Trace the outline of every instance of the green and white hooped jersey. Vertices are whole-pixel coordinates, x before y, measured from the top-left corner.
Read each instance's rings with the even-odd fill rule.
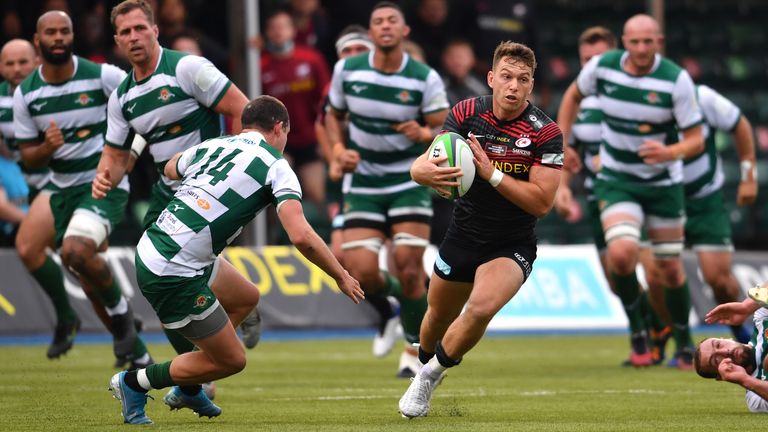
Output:
[[[603,118],[603,114],[596,96],[587,96],[582,101],[575,121],[572,127],[571,140],[570,145],[576,147],[583,147],[583,165],[586,171],[586,176],[584,186],[588,193],[588,199],[595,199],[592,192],[594,180],[597,174],[594,157],[599,155],[601,136],[601,123]]]
[[[677,142],[678,130],[684,130],[697,126],[703,119],[697,101],[693,82],[686,71],[671,61],[657,54],[651,72],[642,76],[633,76],[624,71],[623,66],[629,54],[622,50],[614,50],[595,57],[586,64],[577,77],[576,84],[582,95],[597,95],[604,115],[600,153],[601,168],[598,178],[603,179],[642,184],[648,186],[665,186],[683,183],[682,161],[673,161],[651,165],[645,164],[637,153],[642,143],[647,140],[655,140],[668,144]]]
[[[754,349],[756,367],[751,376],[761,380],[768,380],[768,373],[763,367],[765,359],[768,354],[768,334],[765,333],[768,329],[768,309],[764,308],[760,308],[754,313],[753,320],[755,327],[750,344]],[[748,390],[746,392],[746,402],[751,412],[768,412],[768,402],[757,394]]]
[[[360,152],[361,160],[352,176],[346,176],[344,190],[354,194],[373,195],[395,193],[420,186],[411,180],[409,170],[414,160],[425,151],[425,146],[411,141],[402,134],[394,131],[393,125],[400,122],[420,119],[423,115],[448,109],[449,106],[443,82],[438,74],[428,66],[412,59],[405,53],[399,71],[392,73],[382,73],[372,67],[374,53],[370,52],[338,61],[335,66],[329,92],[329,104],[336,110],[349,113],[349,134],[347,147]]]
[[[206,267],[212,264],[219,253],[236,238],[244,226],[259,212],[270,204],[278,206],[287,199],[301,200],[301,190],[297,177],[281,154],[267,143],[262,135],[256,132],[247,132],[240,135],[213,139],[184,151],[177,164],[177,171],[183,179],[173,198],[154,223],[144,233],[137,246],[137,256],[146,268],[158,276],[173,276],[192,277],[202,275]]]
[[[27,168],[24,164],[20,162],[20,154],[18,146],[15,141],[15,137],[13,123],[13,94],[10,89],[10,83],[7,81],[0,83],[0,138],[2,138],[11,152],[14,160],[18,162],[27,183],[38,190],[42,189],[50,180],[50,170],[46,168],[33,169]]]
[[[17,145],[21,146],[26,143],[43,143],[45,130],[49,128],[50,122],[54,121],[63,134],[65,143],[55,151],[50,161],[51,181],[57,188],[62,189],[90,183],[95,176],[98,163],[102,152],[107,124],[107,101],[109,96],[125,76],[125,72],[115,66],[107,64],[98,64],[74,55],[74,75],[68,80],[59,84],[50,84],[42,77],[42,65],[22,82],[14,91],[13,126]],[[128,190],[127,176],[119,185],[120,189]]]
[[[149,143],[149,151],[153,158],[163,184],[175,191],[179,184],[163,176],[164,164],[176,154],[204,141],[221,135],[219,115],[212,110],[223,97],[232,83],[227,77],[205,58],[163,48],[153,75],[137,82],[131,72],[123,81],[109,99],[109,114],[106,138],[108,145],[127,150],[131,147],[134,132],[139,134]]]
[[[703,134],[705,141],[705,151],[695,158],[684,161],[684,180],[686,197],[701,198],[719,190],[722,186],[724,181],[724,175],[721,161],[716,148],[714,128],[730,132],[735,129],[741,117],[741,110],[729,100],[708,86],[698,85],[696,87],[699,103],[704,117]]]

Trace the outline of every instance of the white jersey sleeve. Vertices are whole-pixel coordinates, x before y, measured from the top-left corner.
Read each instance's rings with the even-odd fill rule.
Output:
[[[103,64],[101,67],[101,74],[102,88],[105,95],[109,97],[113,92],[126,77],[127,76],[126,72],[116,66],[109,64]]]
[[[19,86],[14,90],[13,103],[13,126],[15,135],[15,139],[21,143],[25,141],[38,140],[40,133],[30,113],[21,90],[21,86]]]
[[[275,205],[279,208],[280,203],[288,199],[292,199],[301,200],[302,192],[298,178],[285,159],[280,159],[271,165],[267,173],[266,180],[266,184],[271,187]]]
[[[119,101],[116,89],[110,94],[107,106],[107,121],[106,144],[118,148],[128,150],[131,144],[129,141],[130,131],[130,126],[124,116]]]
[[[755,393],[751,391],[746,391],[745,397],[747,406],[750,412],[757,413],[768,413],[768,401],[767,401]]]
[[[209,146],[209,142],[206,142],[196,145],[185,150],[177,160],[176,167],[178,175],[183,178],[186,174],[198,154],[198,153],[202,152],[203,154],[208,151]]]
[[[343,112],[348,109],[343,90],[343,73],[345,60],[341,58],[334,67],[328,95],[330,106],[336,110]]]
[[[576,79],[577,88],[583,97],[597,94],[597,72],[598,66],[601,56],[594,56],[583,66]]]
[[[421,108],[422,113],[427,114],[448,109],[450,106],[448,101],[444,83],[435,70],[430,70],[430,71],[427,77],[425,91],[423,97]]]
[[[220,101],[224,94],[231,84],[231,81],[208,60],[202,57],[193,55],[187,55],[180,59],[176,67],[176,74],[179,84],[183,91],[192,96],[205,107],[212,108]]]
[[[694,85],[690,76],[685,70],[681,70],[674,87],[672,96],[673,102],[673,111],[676,122],[680,130],[685,130],[695,126],[703,120]]]
[[[741,111],[735,104],[710,87],[703,85],[698,85],[697,92],[699,102],[704,118],[707,123],[718,129],[726,131],[731,131],[736,127],[741,117]]]

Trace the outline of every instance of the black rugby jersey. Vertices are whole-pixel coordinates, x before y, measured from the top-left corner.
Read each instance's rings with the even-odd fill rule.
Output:
[[[530,168],[534,166],[544,166],[561,170],[563,163],[563,146],[561,129],[543,111],[531,104],[515,120],[505,121],[497,119],[492,112],[492,95],[463,100],[453,107],[446,120],[443,129],[467,137],[469,132],[475,134],[489,159],[502,172],[519,180],[528,181]],[[447,234],[469,239],[478,244],[501,244],[509,242],[536,242],[534,230],[536,218],[505,198],[486,181],[476,177],[468,193],[457,200],[452,223]]]

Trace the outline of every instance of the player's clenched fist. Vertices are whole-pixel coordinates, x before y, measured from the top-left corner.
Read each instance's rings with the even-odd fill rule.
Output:
[[[49,126],[45,131],[45,144],[53,151],[55,151],[64,144],[64,137],[62,132],[57,126],[55,121],[51,119]]]
[[[113,187],[110,172],[107,168],[104,171],[98,172],[92,183],[92,194],[93,198],[98,199],[103,199],[107,194]]]

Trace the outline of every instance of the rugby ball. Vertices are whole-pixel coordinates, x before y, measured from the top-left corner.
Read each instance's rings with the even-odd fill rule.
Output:
[[[475,166],[473,160],[473,154],[469,144],[461,135],[451,132],[446,132],[439,135],[435,138],[430,146],[428,154],[428,159],[435,159],[443,156],[447,156],[447,160],[439,164],[439,166],[446,167],[457,167],[461,168],[463,175],[458,177],[459,187],[450,187],[450,195],[445,195],[438,192],[441,197],[448,199],[456,199],[466,194],[472,185],[475,177]]]

